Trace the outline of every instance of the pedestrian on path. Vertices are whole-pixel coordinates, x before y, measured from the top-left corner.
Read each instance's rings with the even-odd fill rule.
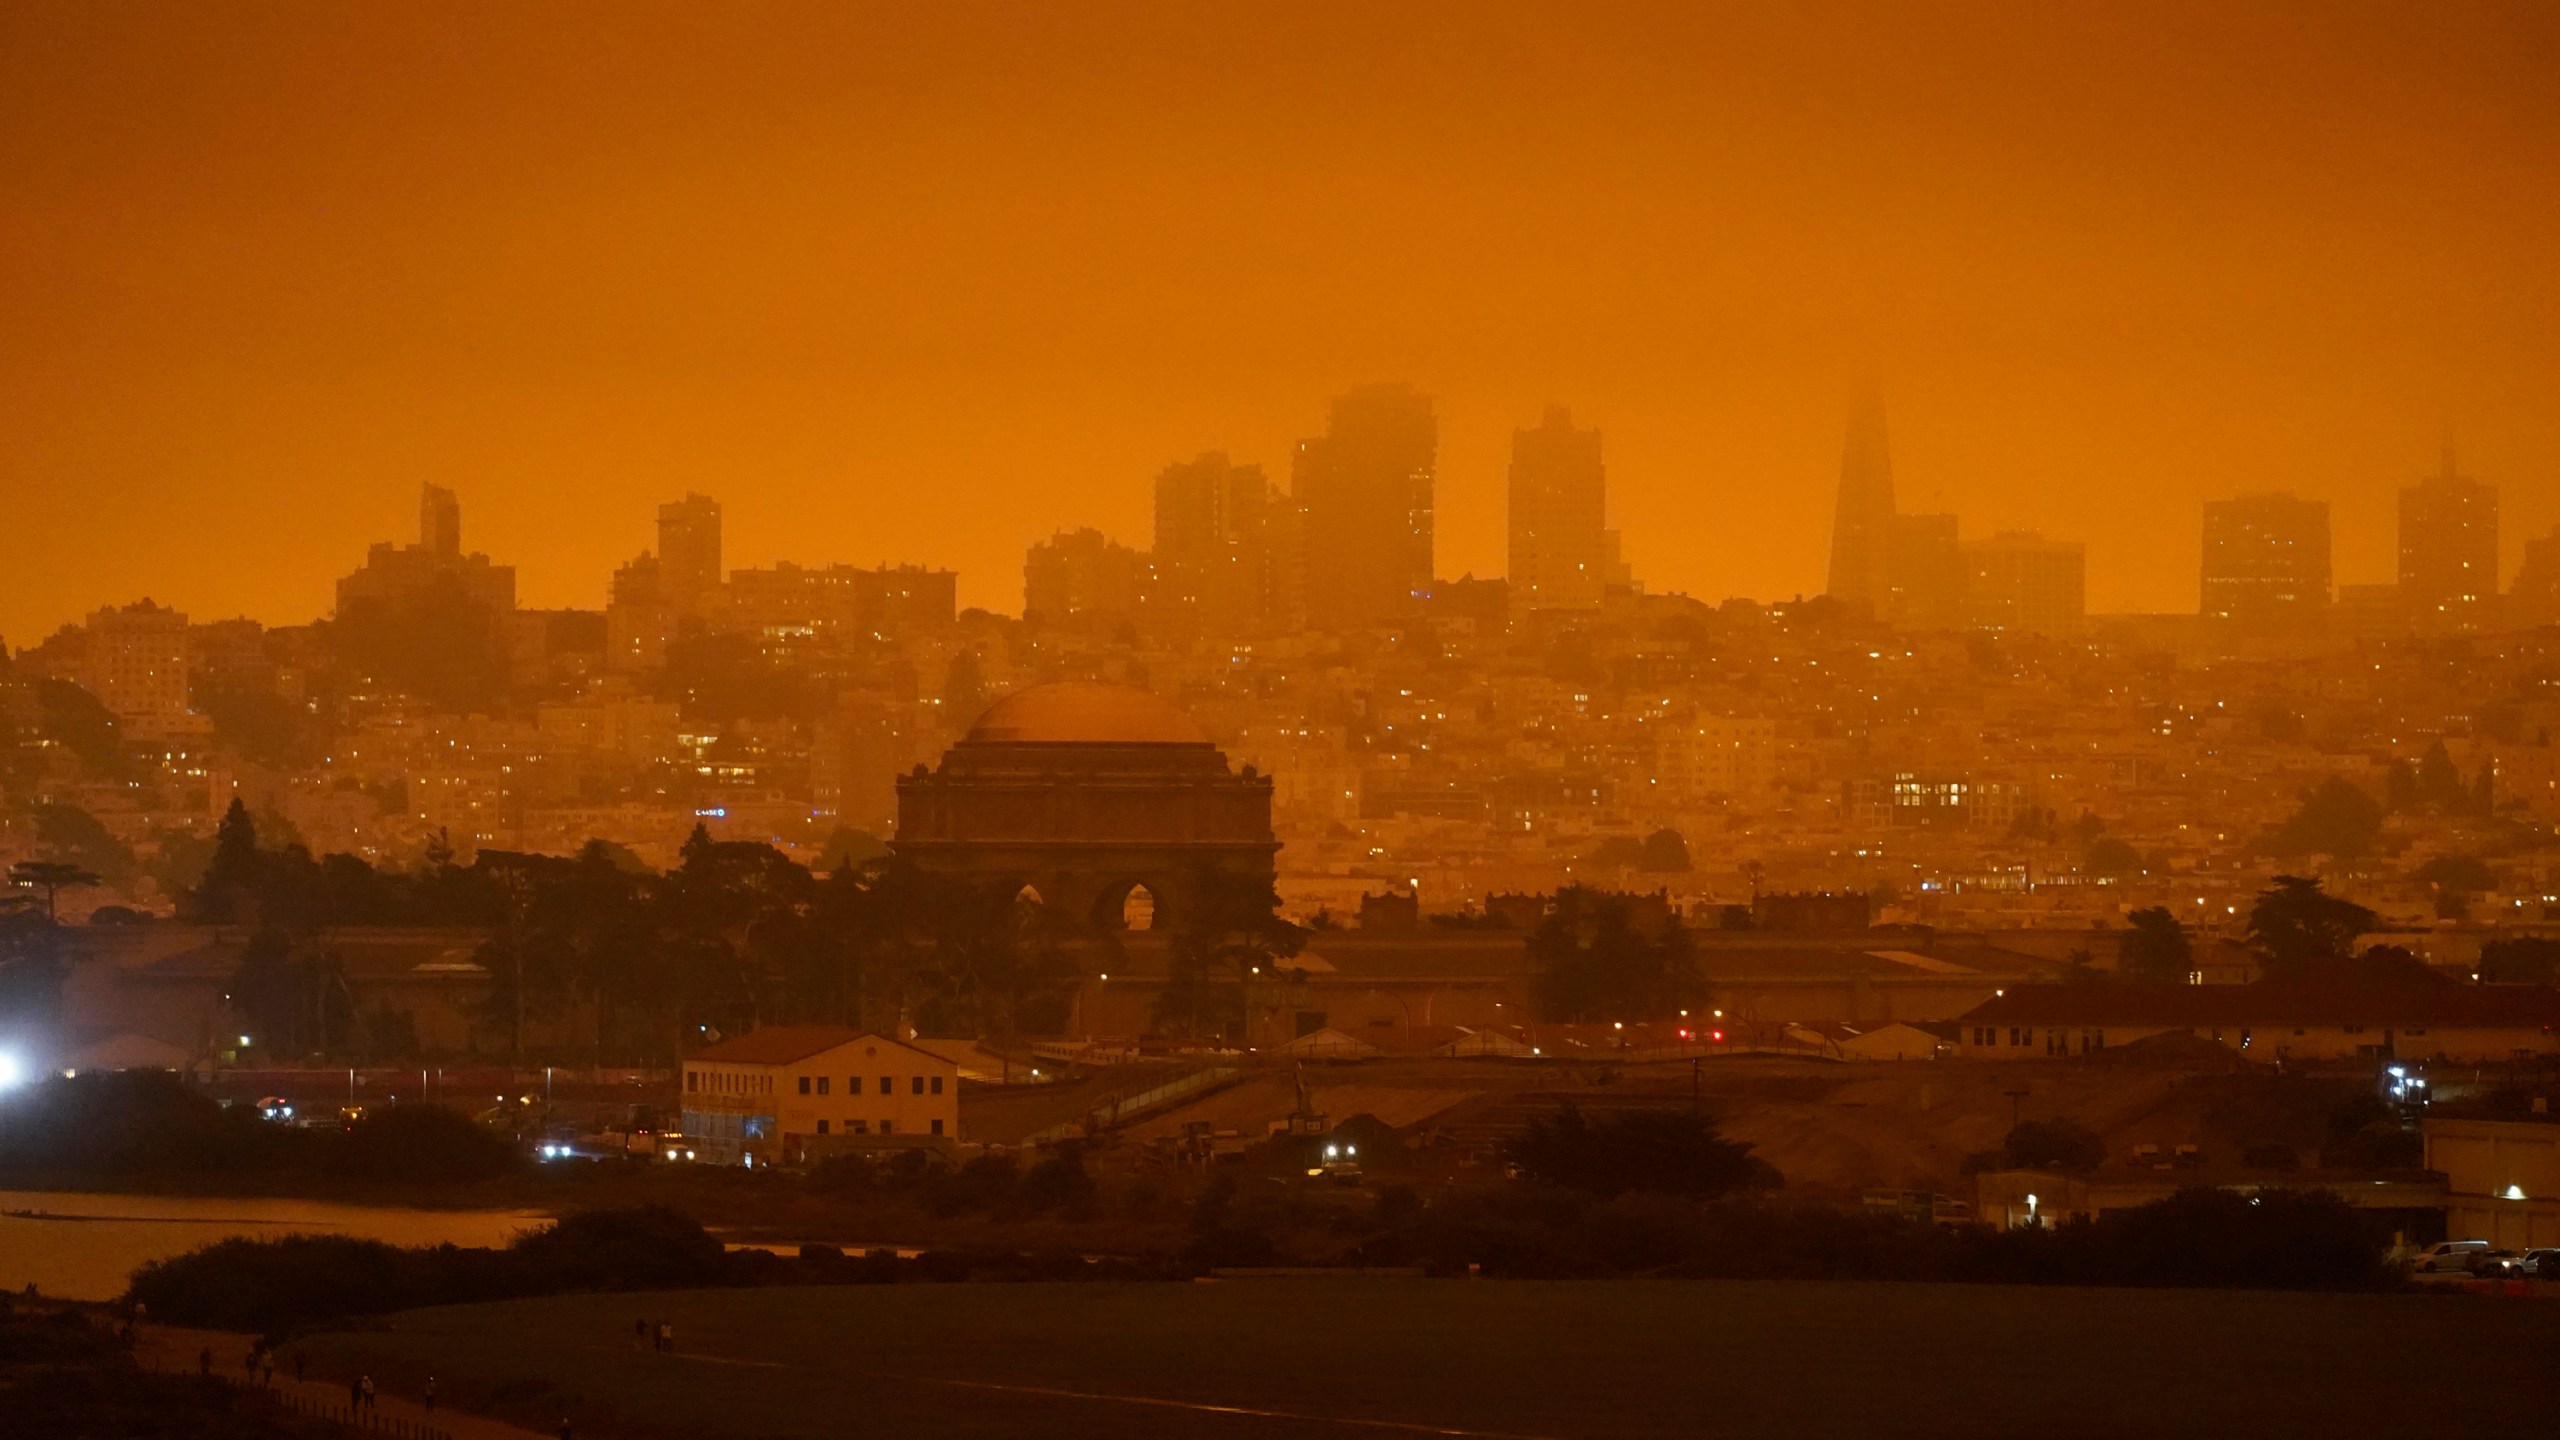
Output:
[[[648,1348],[652,1329],[646,1317],[635,1319],[634,1328],[635,1348]]]
[[[349,1380],[350,1392],[350,1412],[361,1410],[364,1400],[364,1386],[361,1378]]]
[[[559,1422],[556,1431],[557,1440],[573,1440],[573,1428],[570,1420],[565,1414]]]
[[[365,1375],[359,1380],[363,1407],[368,1410],[376,1409],[378,1404],[375,1384],[369,1375]]]
[[[437,1387],[435,1378],[431,1375],[425,1379],[423,1394],[424,1409],[430,1414],[435,1411],[437,1400]]]
[[[260,1385],[262,1389],[272,1389],[274,1384],[275,1370],[275,1362],[271,1351],[262,1360]]]
[[[656,1327],[656,1349],[662,1353],[672,1351],[672,1322],[661,1320]]]

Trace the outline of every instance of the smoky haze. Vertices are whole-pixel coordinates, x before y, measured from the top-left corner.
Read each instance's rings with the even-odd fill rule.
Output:
[[[1152,475],[1204,449],[1281,474],[1333,395],[1360,381],[1410,381],[1439,414],[1438,571],[1499,573],[1508,445],[1554,401],[1601,430],[1627,563],[1655,589],[1772,598],[1822,589],[1847,399],[1858,375],[1882,379],[1902,505],[2087,542],[2091,609],[2194,609],[2200,502],[2275,487],[2333,501],[2340,581],[2390,578],[2394,490],[2432,469],[2448,421],[2468,472],[2503,489],[2507,559],[2559,517],[2560,10],[2532,5],[1992,6],[1399,5],[128,6],[16,3],[0,12],[0,471],[9,514],[0,634],[21,645],[100,604],[150,593],[197,614],[307,620],[369,541],[410,532],[421,483],[455,487],[472,517],[464,543],[518,566],[523,604],[596,606],[613,565],[648,543],[655,503],[698,488],[725,501],[731,563],[922,561],[959,570],[962,603],[1017,609],[1024,543],[1077,523],[1144,545]]]

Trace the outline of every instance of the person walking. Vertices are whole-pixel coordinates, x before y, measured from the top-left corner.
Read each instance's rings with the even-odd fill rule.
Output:
[[[364,1384],[361,1377],[349,1380],[350,1394],[350,1414],[361,1410],[364,1402]]]
[[[274,1357],[271,1352],[265,1355],[262,1363],[260,1384],[262,1389],[272,1389],[274,1385],[275,1369]]]
[[[254,1384],[261,1356],[261,1348],[253,1342],[244,1358],[245,1379]]]
[[[560,1420],[556,1429],[557,1440],[573,1440],[573,1428],[570,1420],[565,1414]]]
[[[635,1320],[634,1328],[635,1348],[649,1348],[651,1330],[650,1321],[643,1317]]]
[[[425,1379],[423,1391],[423,1406],[431,1416],[436,1409],[437,1397],[437,1387],[435,1378],[431,1375]]]
[[[662,1353],[672,1351],[672,1323],[661,1319],[656,1328],[656,1350]]]
[[[378,1400],[375,1384],[368,1374],[360,1379],[360,1389],[363,1408],[370,1410],[377,1408]]]

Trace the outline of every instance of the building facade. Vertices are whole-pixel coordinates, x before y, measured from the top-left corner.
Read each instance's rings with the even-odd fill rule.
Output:
[[[684,1060],[680,1108],[682,1131],[702,1161],[730,1164],[794,1163],[831,1149],[956,1143],[960,1136],[958,1066],[927,1050],[880,1035],[832,1026],[768,1026],[707,1047]]]

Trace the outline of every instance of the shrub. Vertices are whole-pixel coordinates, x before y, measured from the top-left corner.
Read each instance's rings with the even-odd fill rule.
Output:
[[[1608,1197],[1638,1191],[1698,1198],[1779,1184],[1775,1170],[1750,1156],[1751,1145],[1724,1140],[1704,1117],[1681,1110],[1636,1110],[1592,1124],[1569,1104],[1552,1116],[1540,1118],[1508,1148],[1509,1159],[1533,1180]]]

